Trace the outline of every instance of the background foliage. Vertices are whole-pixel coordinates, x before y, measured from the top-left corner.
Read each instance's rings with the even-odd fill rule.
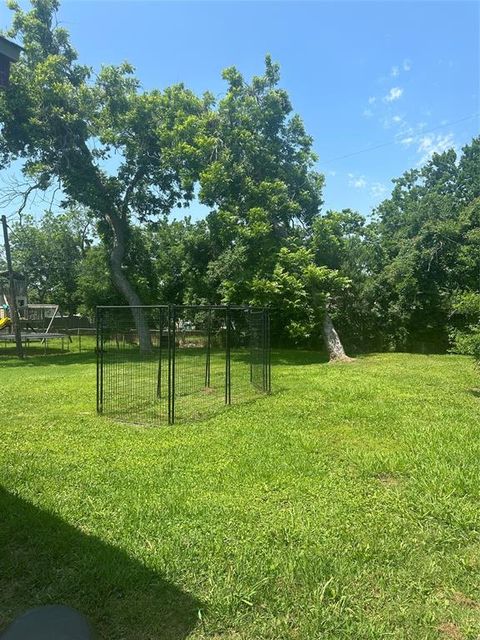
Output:
[[[281,84],[279,66],[266,56],[264,73],[247,81],[234,66],[223,71],[227,92],[218,102],[208,93],[199,98],[182,85],[143,92],[130,64],[103,67],[98,73],[80,64],[67,32],[56,24],[57,0],[33,0],[29,12],[13,4],[13,24],[10,35],[20,38],[25,48],[20,62],[14,65],[9,88],[0,95],[0,153],[4,166],[18,160],[33,189],[45,190],[56,184],[65,197],[59,214],[47,213],[39,220],[27,215],[12,227],[12,244],[16,268],[28,277],[31,300],[59,303],[66,312],[92,314],[97,303],[252,303],[272,306],[275,325],[273,333],[279,342],[316,346],[321,340],[322,321],[328,311],[349,351],[378,350],[460,351],[479,354],[478,303],[480,276],[480,138],[476,138],[458,154],[453,148],[394,179],[391,194],[366,218],[353,210],[322,211],[324,177],[318,171],[312,141]],[[167,215],[176,207],[186,207],[195,197],[210,210],[204,221],[170,220]]]

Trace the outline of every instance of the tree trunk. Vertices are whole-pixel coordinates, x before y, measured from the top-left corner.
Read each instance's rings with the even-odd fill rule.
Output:
[[[324,341],[329,357],[329,362],[335,362],[342,361],[346,362],[352,360],[345,353],[344,349],[337,332],[334,327],[328,311],[325,311],[323,325],[323,335]]]
[[[143,309],[135,308],[142,305],[142,301],[124,273],[123,268],[123,261],[125,253],[125,232],[124,223],[115,213],[110,215],[106,216],[113,233],[113,242],[110,254],[110,261],[113,280],[115,285],[125,298],[131,308],[132,306],[132,313],[138,335],[140,350],[150,352],[152,347],[148,323]]]

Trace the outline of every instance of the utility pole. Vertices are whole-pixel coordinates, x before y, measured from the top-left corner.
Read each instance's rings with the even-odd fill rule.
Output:
[[[12,264],[7,222],[5,215],[2,215],[2,222],[4,243],[9,281],[10,297],[10,315],[15,337],[16,351],[17,356],[21,359],[24,357],[18,313],[17,314],[16,291],[14,275]]]

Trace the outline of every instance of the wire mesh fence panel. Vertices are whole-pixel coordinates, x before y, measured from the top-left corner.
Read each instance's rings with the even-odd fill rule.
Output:
[[[87,327],[79,327],[75,328],[70,328],[65,330],[66,333],[69,339],[69,351],[76,353],[87,353],[95,351],[96,343],[96,329]]]
[[[250,377],[252,386],[259,391],[270,392],[271,388],[270,371],[270,349],[269,326],[269,315],[263,310],[257,311],[252,309],[249,315],[250,365]]]
[[[174,420],[179,421],[204,417],[221,408],[224,403],[226,379],[225,354],[225,310],[211,307],[180,306],[172,308],[174,331],[174,357],[172,365],[174,373],[174,386],[172,390],[174,405]]]
[[[265,319],[268,315],[265,311],[255,312],[248,308],[236,307],[172,305],[143,307],[99,307],[97,317],[97,411],[129,422],[148,423],[183,421],[206,417],[232,403],[255,397],[260,392],[269,392],[269,345]]]
[[[110,308],[99,308],[97,320],[98,325],[97,342],[97,407],[100,412],[113,417],[139,423],[155,423],[168,418],[168,309],[161,307],[112,307]]]
[[[231,403],[236,403],[250,400],[256,397],[259,391],[252,383],[250,342],[251,322],[250,320],[251,312],[250,308],[238,309],[234,309],[229,310],[230,327],[229,332],[230,370],[230,399]]]

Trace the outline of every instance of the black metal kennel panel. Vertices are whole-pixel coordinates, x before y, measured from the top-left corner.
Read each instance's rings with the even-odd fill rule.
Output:
[[[270,340],[269,310],[229,306],[170,305],[97,307],[97,412],[130,422],[147,423],[173,422],[207,416],[222,406],[254,398],[260,393],[269,393],[271,389]]]
[[[97,309],[97,411],[121,419],[127,419],[141,423],[168,420],[168,361],[169,339],[169,308],[164,306],[146,307],[125,307],[101,307]]]
[[[250,357],[250,377],[251,383],[257,390],[271,392],[270,339],[270,324],[269,315],[262,311],[252,310],[249,315]]]

